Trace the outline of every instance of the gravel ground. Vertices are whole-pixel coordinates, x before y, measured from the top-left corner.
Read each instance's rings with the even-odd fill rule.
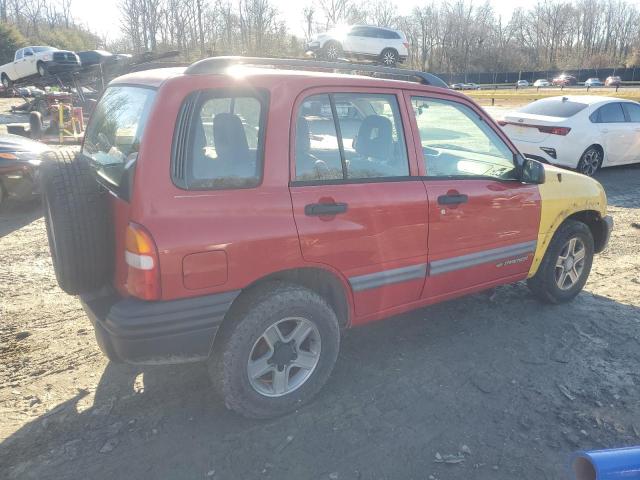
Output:
[[[198,364],[173,367],[135,367],[108,363],[96,345],[91,327],[77,300],[57,289],[39,205],[11,204],[0,220],[0,478],[79,479],[213,478],[218,479],[568,479],[567,458],[575,449],[632,445],[640,442],[640,166],[605,170],[599,176],[607,191],[616,226],[608,249],[597,257],[586,289],[570,304],[549,307],[535,301],[523,283],[427,308],[346,333],[335,372],[316,401],[292,415],[272,421],[249,421],[225,410],[211,390],[205,367]]]

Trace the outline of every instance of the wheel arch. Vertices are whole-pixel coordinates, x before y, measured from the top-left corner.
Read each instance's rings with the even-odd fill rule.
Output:
[[[243,289],[231,306],[225,319],[232,317],[232,313],[248,294],[258,288],[268,283],[280,281],[300,285],[316,293],[326,300],[333,309],[337,317],[341,329],[350,326],[353,310],[352,292],[347,281],[337,273],[325,268],[315,267],[302,267],[284,270],[269,274],[256,280]]]
[[[592,148],[595,148],[599,150],[602,156],[599,168],[600,168],[605,164],[606,156],[606,152],[604,148],[601,144],[600,142],[594,142],[587,146],[583,151],[578,160],[578,164],[582,158],[587,151]]]
[[[598,253],[602,251],[606,245],[607,237],[606,228],[600,212],[593,210],[584,210],[573,213],[564,219],[561,225],[568,220],[574,220],[585,224],[590,230],[594,240],[594,253]]]

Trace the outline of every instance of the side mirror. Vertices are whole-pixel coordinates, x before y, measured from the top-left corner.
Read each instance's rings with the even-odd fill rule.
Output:
[[[535,160],[524,158],[521,168],[521,172],[520,177],[522,182],[529,184],[543,184],[545,181],[545,170],[543,164]]]

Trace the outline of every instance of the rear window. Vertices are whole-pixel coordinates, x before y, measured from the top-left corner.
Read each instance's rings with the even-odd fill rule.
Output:
[[[561,101],[554,99],[541,99],[525,106],[518,111],[522,113],[568,118],[587,108],[587,104],[569,100]]]
[[[156,92],[150,88],[126,86],[114,86],[108,88],[92,114],[86,133],[82,150],[83,155],[91,160],[98,174],[111,186],[117,191],[123,187],[128,173],[133,170],[144,131],[149,111]]]

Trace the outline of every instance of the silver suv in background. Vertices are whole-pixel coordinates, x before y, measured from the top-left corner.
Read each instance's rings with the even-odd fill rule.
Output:
[[[329,60],[335,60],[342,57],[354,59],[367,59],[377,61],[386,66],[393,66],[406,60],[408,53],[408,44],[406,36],[400,31],[382,27],[363,25],[355,25],[353,26],[341,26],[315,36],[307,45],[307,50],[319,57]]]

